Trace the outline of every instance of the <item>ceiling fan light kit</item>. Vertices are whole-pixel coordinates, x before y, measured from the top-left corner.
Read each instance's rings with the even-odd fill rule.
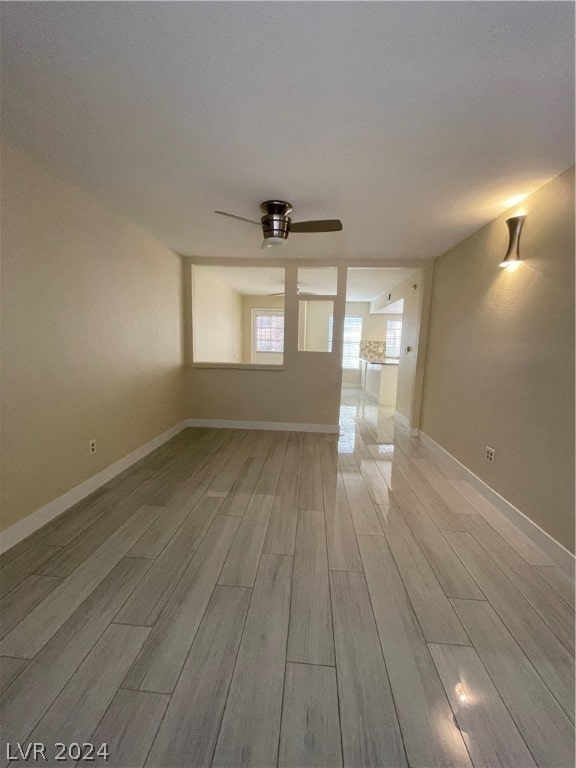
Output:
[[[260,207],[263,213],[259,224],[262,228],[264,239],[261,248],[273,247],[285,245],[290,232],[310,233],[342,231],[342,222],[336,219],[332,220],[325,220],[298,222],[293,223],[289,215],[292,211],[292,205],[284,201],[270,200],[262,203]],[[250,223],[258,225],[258,222],[221,211],[215,211],[215,213]]]
[[[284,246],[286,243],[287,237],[285,236],[266,235],[262,243],[262,249],[271,247],[280,246]]]

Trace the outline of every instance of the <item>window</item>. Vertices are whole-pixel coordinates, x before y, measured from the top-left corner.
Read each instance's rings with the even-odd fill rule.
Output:
[[[358,370],[360,366],[360,361],[359,357],[362,326],[362,316],[346,316],[344,324],[343,352],[342,365],[343,369],[354,369]],[[332,340],[333,326],[333,315],[329,320],[329,333],[330,345]]]
[[[283,366],[284,311],[285,271],[283,267],[210,266],[193,264],[191,268],[191,284],[192,334],[188,340],[187,357],[194,364],[242,367],[254,365],[261,366]],[[261,315],[257,334],[255,314]]]
[[[334,310],[334,302],[330,300],[305,300],[299,299],[299,322],[298,351],[309,352],[332,352],[332,345],[331,328],[330,323]]]
[[[343,355],[342,367],[346,369],[359,369],[360,365],[359,357],[362,325],[362,320],[361,316],[346,316],[344,326]]]
[[[282,353],[284,349],[284,314],[283,310],[253,310],[254,348],[257,353]]]
[[[394,320],[387,320],[386,331],[386,344],[385,351],[386,357],[395,358],[399,358],[400,356],[401,341],[402,325],[402,321]]]

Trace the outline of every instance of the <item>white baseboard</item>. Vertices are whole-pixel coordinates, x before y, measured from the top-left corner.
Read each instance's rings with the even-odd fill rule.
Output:
[[[480,493],[523,533],[527,536],[546,554],[561,567],[566,568],[570,571],[574,566],[575,556],[560,543],[517,508],[508,501],[426,434],[420,430],[419,436],[422,442],[429,450],[458,472],[458,474]]]
[[[173,437],[188,426],[186,422],[182,421],[132,452],[50,502],[8,528],[0,534],[0,552],[4,552],[32,534],[102,486]]]
[[[401,425],[407,429],[411,437],[418,437],[420,433],[418,429],[411,426],[409,421],[407,417],[403,414],[396,410],[394,414],[394,419]]]
[[[202,427],[232,429],[259,430],[291,431],[312,432],[335,434],[339,434],[339,425],[295,423],[228,420],[192,418],[194,419],[186,419],[185,426],[190,427]]]

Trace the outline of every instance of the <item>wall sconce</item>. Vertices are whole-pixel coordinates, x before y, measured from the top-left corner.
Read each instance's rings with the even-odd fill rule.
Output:
[[[513,270],[517,268],[520,262],[519,247],[520,236],[526,215],[519,215],[506,220],[509,232],[509,244],[508,249],[504,258],[498,266]]]

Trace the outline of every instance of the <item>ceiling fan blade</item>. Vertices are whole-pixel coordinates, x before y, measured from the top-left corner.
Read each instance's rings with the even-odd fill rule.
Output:
[[[215,211],[216,214],[227,216],[227,217],[243,221],[249,223],[255,224],[260,227],[262,227],[261,222],[252,220],[242,217],[237,216],[226,212],[219,211]]]
[[[290,225],[290,232],[303,233],[328,232],[341,231],[343,227],[341,220],[318,220],[315,221],[292,222]]]

